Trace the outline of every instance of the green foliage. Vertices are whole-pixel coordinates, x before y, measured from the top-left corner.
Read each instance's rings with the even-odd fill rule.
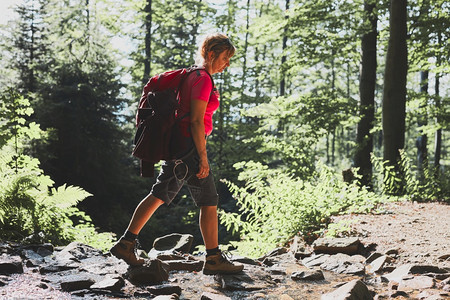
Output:
[[[63,185],[57,188],[54,187],[54,182],[40,170],[38,159],[23,154],[27,139],[37,139],[41,131],[35,123],[27,124],[25,117],[32,113],[29,102],[10,88],[2,94],[2,104],[0,111],[3,136],[3,142],[0,146],[0,194],[0,239],[36,243],[50,242],[55,245],[63,245],[75,240],[106,250],[111,245],[112,237],[109,233],[98,233],[93,226],[90,217],[76,207],[78,203],[92,195],[78,187]]]
[[[372,160],[375,171],[375,188],[380,192],[387,194],[393,194],[400,184],[403,190],[402,196],[412,201],[444,201],[448,202],[450,198],[449,174],[430,165],[425,160],[423,169],[418,171],[417,167],[411,164],[411,159],[408,158],[404,150],[400,150],[400,155],[401,159],[397,167],[389,164],[378,157],[372,154]],[[396,172],[396,169],[401,170]]]
[[[297,177],[292,176],[279,169],[271,169],[261,163],[247,162],[235,164],[241,171],[238,179],[244,182],[244,186],[240,187],[231,182],[227,183],[238,203],[240,213],[220,211],[220,220],[228,229],[240,233],[241,241],[231,243],[237,246],[240,253],[255,257],[281,244],[287,242],[289,238],[298,233],[305,235],[319,231],[324,228],[329,217],[341,213],[361,213],[370,211],[386,199],[379,197],[363,188],[358,187],[356,183],[348,184],[339,179],[331,169],[321,164],[318,165],[319,173],[310,181],[305,181]]]

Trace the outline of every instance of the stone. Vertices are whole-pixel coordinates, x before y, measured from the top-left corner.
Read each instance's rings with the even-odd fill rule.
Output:
[[[422,289],[426,289],[434,287],[435,283],[434,279],[430,277],[426,276],[413,276],[411,277],[405,278],[399,283],[398,290],[401,290],[406,291],[410,289],[418,290]]]
[[[287,273],[285,268],[281,267],[275,267],[277,266],[268,268],[268,270],[271,274],[276,275],[286,275]]]
[[[127,274],[130,281],[134,284],[158,284],[164,281],[168,281],[169,273],[170,268],[168,264],[157,259],[153,259],[151,260],[147,260],[142,266],[130,267]]]
[[[289,249],[290,252],[294,253],[305,252],[307,246],[305,241],[302,239],[297,235],[293,237],[293,239]]]
[[[114,291],[120,291],[125,284],[125,281],[120,277],[113,277],[109,278],[105,278],[105,279],[95,283],[89,288],[93,289],[96,289]]]
[[[421,274],[430,273],[443,274],[447,273],[447,270],[439,268],[439,267],[428,265],[421,265],[407,264],[397,267],[395,270],[388,274],[381,276],[389,281],[393,281],[400,282],[403,278],[403,277],[408,275],[411,274]]]
[[[362,245],[358,237],[349,237],[347,238],[319,238],[313,242],[313,248],[315,253],[325,253],[329,254],[344,253],[350,255],[357,254],[359,250]]]
[[[231,300],[231,298],[224,295],[217,294],[209,292],[203,292],[200,299],[203,300]]]
[[[0,256],[0,274],[8,275],[16,273],[23,273],[23,268],[22,259],[18,256],[9,256],[4,255]]]
[[[177,294],[173,294],[171,295],[160,295],[153,298],[151,299],[156,300],[175,300],[179,299],[179,296]]]
[[[365,273],[365,267],[363,263],[365,259],[362,255],[354,255],[350,256],[346,254],[340,253],[339,254],[331,255],[325,262],[320,265],[320,268],[331,271],[341,274],[346,274],[361,275]]]
[[[242,263],[251,265],[255,265],[257,266],[261,265],[261,262],[258,261],[250,258],[237,255],[233,255],[233,261]]]
[[[293,298],[286,294],[282,294],[279,299],[282,300],[294,300]]]
[[[369,300],[373,299],[372,294],[367,287],[361,280],[356,279],[349,282],[340,287],[333,292],[322,295],[321,300],[360,300],[364,299],[365,300]]]
[[[378,258],[382,256],[383,256],[383,254],[376,252],[373,253],[366,259],[364,263],[367,264],[369,264]]]
[[[318,270],[312,270],[314,271],[309,271],[293,272],[291,276],[291,279],[297,281],[297,280],[314,281],[319,280],[323,280],[325,279],[322,271]]]
[[[181,287],[176,285],[164,284],[163,285],[159,285],[151,286],[147,288],[147,291],[151,292],[154,295],[170,295],[174,294],[181,295],[182,291]]]
[[[331,255],[325,254],[317,254],[319,255],[314,255],[310,257],[308,257],[302,260],[303,265],[304,265],[310,268],[317,266],[319,266],[327,261],[330,256]]]
[[[366,268],[367,272],[370,273],[376,273],[382,271],[385,264],[390,262],[391,260],[388,256],[384,255],[382,255],[371,262]]]
[[[170,271],[179,270],[177,271],[183,270],[192,272],[193,271],[198,272],[202,270],[204,262],[203,261],[191,260],[169,260],[165,261],[169,266]]]
[[[384,254],[384,255],[391,256],[397,256],[399,254],[399,250],[396,248],[392,248],[387,250],[386,250]]]
[[[71,292],[73,291],[86,289],[88,288],[95,283],[95,281],[85,275],[69,275],[71,276],[67,276],[63,277],[62,281],[60,284],[62,290],[67,292]]]
[[[449,254],[445,254],[438,257],[439,260],[446,260],[450,259],[450,252]]]
[[[222,289],[236,291],[251,291],[262,290],[274,287],[276,283],[272,277],[264,270],[260,267],[250,265],[245,267],[245,271],[238,274],[228,275],[215,275],[214,280],[220,285]]]
[[[178,251],[184,253],[189,253],[192,245],[193,240],[193,236],[189,234],[182,234],[175,233],[168,235],[155,239],[153,244],[153,248],[158,251]]]
[[[56,259],[67,260],[65,259],[77,260],[77,261],[85,259],[90,257],[102,255],[102,252],[90,246],[77,242],[72,242],[61,250],[57,255],[55,255]]]
[[[264,260],[269,257],[273,257],[281,255],[286,253],[289,252],[289,249],[285,247],[280,247],[271,251],[265,255],[257,259],[260,261],[264,261]]]

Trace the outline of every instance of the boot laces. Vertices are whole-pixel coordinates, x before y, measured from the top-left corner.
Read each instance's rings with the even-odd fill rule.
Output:
[[[220,255],[222,263],[223,262],[229,264],[234,264],[231,262],[232,254],[227,250],[223,250],[225,251],[221,251]]]

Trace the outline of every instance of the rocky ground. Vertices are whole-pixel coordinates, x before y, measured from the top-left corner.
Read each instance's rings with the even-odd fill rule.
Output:
[[[175,235],[163,238],[155,243],[154,248],[149,253],[150,258],[144,267],[129,268],[125,263],[86,245],[73,243],[63,248],[55,248],[51,245],[41,245],[23,246],[5,242],[0,244],[0,299],[225,299],[363,299],[450,299],[450,207],[444,204],[403,202],[385,205],[377,215],[347,215],[334,218],[335,222],[343,222],[351,225],[345,237],[334,239],[319,239],[311,246],[305,245],[300,238],[295,238],[287,248],[280,248],[257,260],[240,257],[233,257],[245,264],[244,273],[231,276],[206,276],[201,273],[202,259],[188,254],[192,237],[185,235]]]

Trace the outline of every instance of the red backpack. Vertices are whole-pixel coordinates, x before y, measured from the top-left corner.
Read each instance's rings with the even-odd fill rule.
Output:
[[[192,67],[169,71],[153,76],[144,87],[142,95],[140,99],[136,119],[137,131],[135,135],[134,144],[132,155],[141,160],[141,176],[148,177],[154,177],[154,164],[162,160],[167,160],[176,159],[175,155],[183,149],[177,149],[178,142],[173,140],[179,135],[174,134],[174,124],[189,114],[182,116],[177,115],[180,99],[180,90],[184,81],[188,75],[196,71],[197,75],[200,76],[199,70],[205,70],[204,67],[192,66]],[[212,79],[211,75],[207,72]]]

